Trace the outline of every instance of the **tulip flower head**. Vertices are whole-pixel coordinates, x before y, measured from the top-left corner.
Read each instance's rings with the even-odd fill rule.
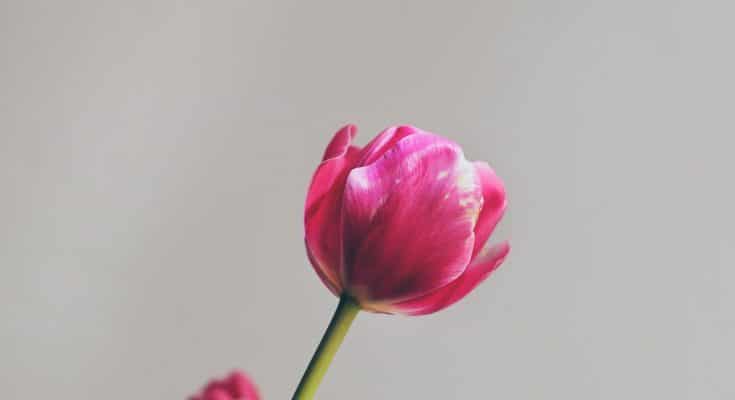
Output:
[[[506,209],[505,186],[486,162],[469,162],[457,144],[447,139],[411,126],[389,127],[361,149],[351,143],[356,133],[356,127],[348,124],[337,132],[325,150],[323,158],[312,178],[305,205],[305,239],[308,257],[321,281],[337,296],[350,296],[364,310],[383,313],[415,315],[429,314],[446,308],[464,297],[501,265],[510,248],[507,242],[491,245],[487,242]]]
[[[251,379],[246,375],[239,371],[234,371],[223,379],[213,379],[204,387],[200,393],[190,397],[189,400],[261,400],[257,388]]]

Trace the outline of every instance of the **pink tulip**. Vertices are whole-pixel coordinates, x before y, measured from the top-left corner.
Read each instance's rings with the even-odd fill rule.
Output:
[[[352,297],[363,309],[375,312],[421,315],[442,310],[463,298],[500,266],[510,249],[508,242],[493,245],[486,243],[504,213],[506,201],[503,183],[485,162],[468,162],[458,145],[447,139],[411,126],[399,126],[386,129],[363,148],[350,144],[356,133],[356,126],[348,125],[338,131],[328,146],[310,184],[305,205],[305,239],[308,256],[318,276],[335,295]]]
[[[204,387],[200,393],[190,397],[189,400],[259,400],[260,398],[257,388],[251,379],[246,375],[240,371],[234,371],[223,379],[213,379]]]

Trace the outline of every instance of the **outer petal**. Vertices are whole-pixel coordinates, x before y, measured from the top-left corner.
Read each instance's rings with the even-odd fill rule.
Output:
[[[408,125],[404,125],[402,126],[395,126],[387,128],[367,144],[362,151],[356,166],[363,166],[371,164],[377,160],[387,151],[395,146],[397,142],[406,137],[418,133],[426,133],[418,128]]]
[[[347,125],[337,131],[325,150],[322,162],[318,167],[314,174],[307,194],[306,205],[307,209],[316,202],[330,190],[342,171],[344,170],[347,165],[352,166],[359,152],[359,148],[351,145],[351,141],[356,134],[357,128],[353,125]]]
[[[359,148],[349,145],[357,130],[352,124],[344,127],[337,132],[325,151],[324,160],[319,166],[313,176],[307,195],[304,220],[305,224],[305,240],[309,259],[320,278],[329,289],[337,295],[341,292],[339,269],[341,257],[340,232],[341,205],[346,176],[355,163],[359,154]]]
[[[328,145],[323,155],[322,161],[326,161],[326,160],[341,156],[346,150],[349,147],[357,132],[357,126],[350,124],[343,126],[338,132],[336,132],[333,138]]]
[[[473,252],[473,257],[480,251],[487,241],[495,227],[503,215],[507,204],[504,184],[487,163],[478,161],[473,163],[477,175],[481,183],[483,196],[483,205],[475,229],[475,244]]]
[[[207,394],[205,394],[205,400],[233,400],[233,397],[223,389],[219,388],[213,390]]]
[[[480,187],[471,164],[465,160],[461,150],[456,144],[440,137],[424,133],[416,133],[402,139],[381,158],[369,166],[352,169],[347,180],[343,205],[343,282],[347,291],[358,299],[365,308],[378,309],[377,304],[413,298],[442,287],[459,277],[469,263],[474,242],[473,228],[479,214],[482,200]]]
[[[463,298],[483,281],[495,270],[500,266],[508,254],[510,247],[508,243],[504,242],[488,249],[486,253],[481,253],[458,279],[446,286],[430,294],[407,301],[395,304],[391,307],[394,312],[410,315],[423,315],[433,313],[441,310],[455,303]]]
[[[235,399],[252,400],[259,400],[260,396],[256,386],[245,374],[239,371],[233,371],[227,379],[228,390]]]
[[[333,269],[330,267],[322,267],[320,262],[316,259],[312,253],[308,242],[305,240],[306,249],[308,258],[319,278],[330,291],[338,297],[342,291],[339,275],[336,271],[332,273]]]
[[[217,379],[211,379],[205,386],[202,393],[203,393],[203,398],[208,399],[211,394],[212,393],[218,390],[224,390],[223,386],[221,381]]]

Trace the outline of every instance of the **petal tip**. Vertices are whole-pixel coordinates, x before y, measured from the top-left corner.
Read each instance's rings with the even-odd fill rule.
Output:
[[[357,127],[353,124],[346,124],[336,132],[324,151],[322,161],[324,161],[338,157],[344,154],[350,146],[352,141],[357,133]]]

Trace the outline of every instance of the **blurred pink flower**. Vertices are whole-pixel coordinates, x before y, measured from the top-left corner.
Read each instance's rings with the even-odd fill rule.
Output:
[[[507,207],[504,186],[486,162],[467,162],[460,147],[452,141],[411,126],[400,126],[388,128],[362,148],[350,144],[356,133],[356,126],[348,125],[338,131],[326,149],[321,163],[314,174],[308,192],[305,207],[305,242],[310,261],[321,280],[336,296],[349,295],[364,309],[376,312],[416,315],[429,314],[445,308],[463,298],[503,262],[510,248],[507,242],[490,246],[486,243]]]
[[[240,371],[233,371],[225,379],[213,379],[204,387],[200,393],[190,397],[189,400],[259,400],[260,398],[257,388],[254,383],[247,375]]]

